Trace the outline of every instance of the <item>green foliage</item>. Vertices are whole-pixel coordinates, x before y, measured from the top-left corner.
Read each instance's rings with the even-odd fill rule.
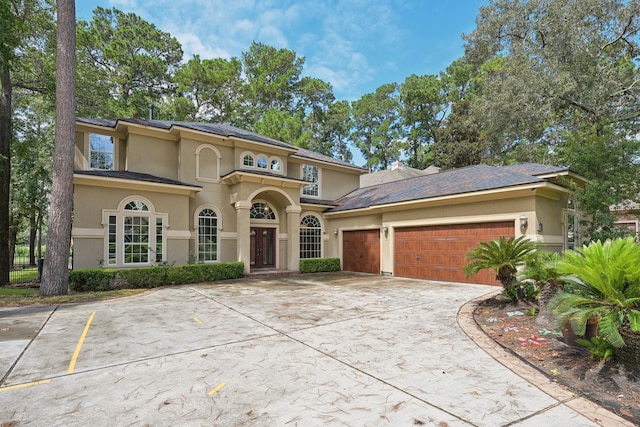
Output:
[[[182,266],[160,266],[117,270],[105,269],[95,269],[73,270],[69,273],[69,286],[72,291],[106,291],[114,288],[125,289],[153,288],[161,286],[215,281],[242,277],[244,273],[244,264],[240,262],[232,262],[230,263],[200,264],[193,264]]]
[[[532,295],[535,300],[533,293],[521,284],[517,283],[516,277],[517,267],[523,264],[528,256],[532,254],[536,248],[535,244],[529,240],[525,236],[507,238],[502,235],[498,240],[494,240],[489,242],[480,242],[478,247],[472,248],[469,251],[466,258],[468,262],[465,266],[464,271],[467,277],[484,269],[491,269],[495,271],[497,278],[502,284],[504,292],[515,302],[522,300],[529,300]]]
[[[533,283],[527,282],[522,282],[514,281],[513,283],[506,286],[503,290],[501,294],[506,297],[510,298],[513,302],[520,301],[527,301],[531,302],[535,301],[538,297],[540,290]],[[535,312],[530,315],[535,315]],[[535,310],[535,308],[531,309]]]
[[[84,269],[82,270],[74,270],[70,271],[68,280],[69,284],[69,289],[80,292],[99,291],[106,291],[111,289],[111,282],[117,271],[104,269]]]
[[[308,259],[301,259],[299,265],[301,273],[331,272],[340,271],[340,258],[310,258]]]
[[[78,110],[81,116],[97,117],[143,117],[147,115],[149,102],[158,104],[163,96],[173,89],[172,76],[173,72],[179,65],[183,55],[180,43],[168,33],[161,31],[152,24],[133,13],[126,13],[115,8],[109,9],[97,7],[91,22],[79,21],[77,25],[77,37],[79,50],[78,59]]]
[[[608,341],[597,336],[594,336],[589,340],[582,338],[577,338],[576,343],[588,349],[590,353],[592,358],[600,360],[606,360],[613,356],[614,352],[614,348]]]
[[[446,169],[465,167],[482,163],[488,150],[487,135],[482,131],[478,116],[473,113],[470,100],[462,100],[453,105],[452,112],[446,119],[446,126],[436,130],[437,141],[433,144],[432,149],[436,166]]]
[[[385,169],[394,161],[399,159],[405,144],[401,139],[399,109],[399,98],[398,85],[393,83],[380,86],[375,92],[367,94],[352,103],[352,111],[355,129],[352,135],[355,145],[361,152],[366,160],[369,171]]]
[[[569,284],[551,301],[551,306],[558,319],[558,325],[564,325],[570,320],[575,333],[584,336],[587,321],[592,318],[599,318],[598,327],[598,335],[617,348],[626,345],[619,331],[625,321],[629,322],[632,331],[640,332],[640,245],[631,238],[593,242],[575,251],[567,251],[556,267]]]

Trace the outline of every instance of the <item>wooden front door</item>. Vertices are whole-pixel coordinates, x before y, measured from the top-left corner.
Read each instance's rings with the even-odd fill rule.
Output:
[[[275,235],[276,229],[272,228],[252,227],[250,231],[250,238],[251,256],[250,260],[251,268],[271,268],[275,267]]]

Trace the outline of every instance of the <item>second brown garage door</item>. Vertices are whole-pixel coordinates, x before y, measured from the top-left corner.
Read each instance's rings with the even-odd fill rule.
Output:
[[[501,236],[514,237],[514,221],[502,222],[400,228],[395,230],[394,264],[396,276],[448,281],[476,283],[499,285],[492,270],[483,270],[467,279],[464,274],[463,269],[466,263],[466,255],[469,249],[478,245],[479,241],[488,241],[497,239]]]
[[[372,230],[343,231],[343,270],[376,274],[380,274],[380,229]]]

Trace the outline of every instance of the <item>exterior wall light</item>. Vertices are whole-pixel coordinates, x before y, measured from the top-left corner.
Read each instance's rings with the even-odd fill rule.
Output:
[[[336,237],[338,234],[338,229],[334,229],[333,232]]]
[[[520,228],[522,233],[524,234],[526,231],[528,227],[528,218],[526,215],[522,215],[519,217],[520,223]]]
[[[389,232],[389,228],[387,224],[383,224],[382,230],[383,230],[385,237],[387,237]]]

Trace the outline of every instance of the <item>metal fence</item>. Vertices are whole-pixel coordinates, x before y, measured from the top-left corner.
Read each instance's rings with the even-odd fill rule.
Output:
[[[20,264],[15,264],[13,269],[10,270],[9,275],[9,280],[11,284],[17,284],[35,282],[39,282],[40,278],[42,260],[40,260],[38,265]]]

